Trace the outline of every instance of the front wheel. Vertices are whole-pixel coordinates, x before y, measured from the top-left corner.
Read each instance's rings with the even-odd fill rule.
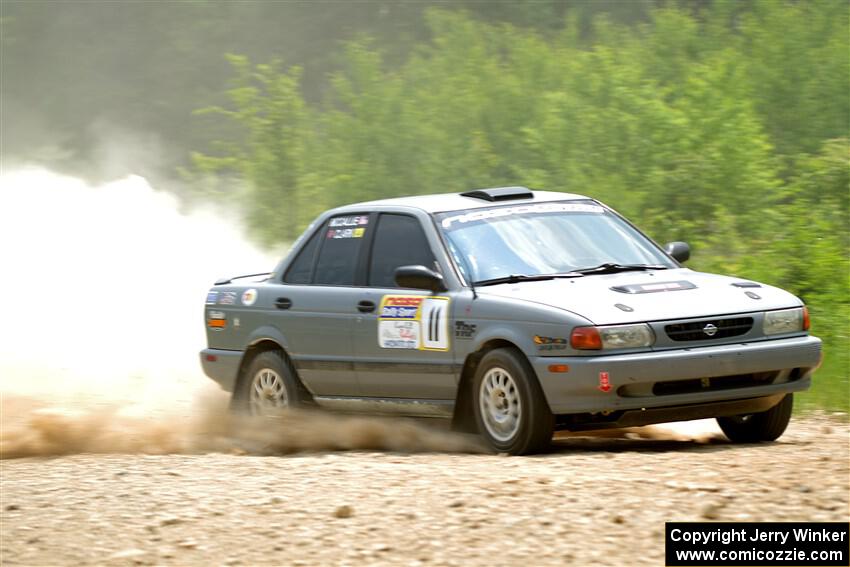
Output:
[[[257,416],[272,416],[286,409],[298,407],[301,401],[300,392],[293,368],[284,359],[281,353],[277,351],[268,351],[261,353],[254,358],[241,378],[238,386],[233,395],[231,407],[234,412]]]
[[[477,368],[473,384],[475,416],[479,432],[493,450],[518,455],[540,452],[549,446],[553,432],[554,420],[532,368],[522,354],[514,349],[503,348],[490,351],[482,359]]]
[[[726,417],[718,417],[717,421],[721,429],[730,441],[738,443],[752,443],[777,440],[784,432],[790,421],[793,405],[793,394],[788,393],[778,404],[763,412]]]

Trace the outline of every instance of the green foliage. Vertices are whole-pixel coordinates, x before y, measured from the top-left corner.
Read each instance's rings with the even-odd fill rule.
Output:
[[[850,156],[847,138],[825,142],[819,154],[799,156],[794,168],[795,174],[762,222],[764,227],[752,244],[750,253],[741,259],[740,270],[753,278],[788,289],[801,297],[809,307],[813,322],[813,332],[824,340],[826,359],[823,369],[817,374],[812,398],[803,397],[804,402],[848,411],[850,404],[850,328],[850,229],[850,213],[848,207],[850,180]]]
[[[195,161],[200,172],[231,172],[247,185],[250,224],[266,243],[289,241],[318,213],[333,205],[391,196],[457,191],[477,187],[513,184],[592,195],[616,207],[659,240],[688,240],[694,249],[693,268],[736,274],[784,287],[801,296],[810,305],[814,329],[826,342],[827,362],[817,376],[811,400],[824,407],[849,410],[850,222],[848,211],[850,116],[848,98],[848,8],[843,1],[787,2],[764,0],[745,4],[725,1],[701,4],[645,9],[645,23],[629,26],[599,14],[588,27],[578,21],[587,14],[567,11],[563,27],[537,31],[481,21],[460,11],[430,10],[426,16],[432,41],[417,45],[403,62],[390,65],[379,43],[363,38],[348,43],[322,103],[305,103],[299,68],[249,64],[246,58],[232,57],[234,77],[227,107],[216,109],[242,132]]]
[[[252,67],[244,56],[228,56],[236,75],[233,87],[226,92],[233,108],[212,107],[201,110],[197,114],[211,114],[235,121],[246,128],[240,145],[220,145],[230,152],[220,158],[198,154],[194,155],[196,167],[207,176],[224,172],[236,173],[250,188],[250,193],[241,195],[250,199],[247,221],[261,241],[269,244],[279,239],[294,240],[309,220],[303,213],[310,211],[310,192],[306,187],[304,167],[310,152],[307,112],[299,90],[300,68],[294,67],[283,73],[279,62]],[[280,188],[299,188],[288,193]]]
[[[429,30],[423,14],[430,6],[447,6],[446,0],[280,1],[187,0],[175,2],[149,1],[102,2],[87,0],[38,1],[4,0],[0,4],[0,88],[2,151],[5,158],[12,157],[92,178],[100,168],[113,170],[103,175],[128,173],[170,177],[175,166],[185,166],[189,149],[203,146],[211,138],[223,135],[218,124],[196,122],[190,127],[192,109],[226,103],[222,93],[229,71],[222,53],[237,53],[259,62],[281,57],[305,70],[300,82],[308,102],[322,101],[327,89],[327,74],[337,69],[338,45],[366,33],[388,47],[388,64],[395,66],[404,61],[415,44],[428,38]],[[567,10],[578,15],[586,27],[593,13],[603,12],[622,22],[642,19],[657,0],[536,0],[529,2],[454,0],[449,5],[464,8],[490,22],[507,21],[522,26],[558,29]],[[140,159],[133,145],[153,146],[145,160]]]

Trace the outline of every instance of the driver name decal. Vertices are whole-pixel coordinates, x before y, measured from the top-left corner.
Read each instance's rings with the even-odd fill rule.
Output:
[[[337,217],[330,220],[328,225],[329,229],[326,236],[329,239],[341,239],[362,238],[365,234],[366,228],[369,222],[369,215],[357,215],[359,216],[341,217]]]
[[[381,348],[396,349],[449,351],[449,298],[399,295],[385,295],[381,302],[378,319],[378,343]]]

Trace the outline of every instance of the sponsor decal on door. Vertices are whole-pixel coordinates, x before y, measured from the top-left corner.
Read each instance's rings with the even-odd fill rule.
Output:
[[[434,297],[391,295],[385,295],[381,302],[378,321],[378,343],[381,348],[390,348],[443,351],[449,350],[449,297]]]
[[[382,348],[411,349],[418,349],[420,337],[419,335],[420,325],[418,321],[408,320],[393,320],[385,321],[381,320],[379,324],[379,343]]]

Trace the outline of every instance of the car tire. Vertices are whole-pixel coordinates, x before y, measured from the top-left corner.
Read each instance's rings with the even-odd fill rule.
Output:
[[[285,410],[300,407],[303,396],[293,367],[280,351],[267,351],[259,354],[252,359],[241,377],[231,400],[231,410],[235,413],[257,416],[272,416]]]
[[[520,455],[540,452],[548,448],[551,442],[554,426],[554,419],[532,368],[521,352],[512,348],[500,348],[491,351],[484,355],[477,367],[473,382],[473,404],[476,422],[480,435],[494,451]]]
[[[718,417],[717,421],[721,429],[730,441],[737,443],[753,443],[771,441],[778,439],[786,429],[791,417],[793,405],[793,394],[788,393],[778,404],[763,412],[726,417]]]

